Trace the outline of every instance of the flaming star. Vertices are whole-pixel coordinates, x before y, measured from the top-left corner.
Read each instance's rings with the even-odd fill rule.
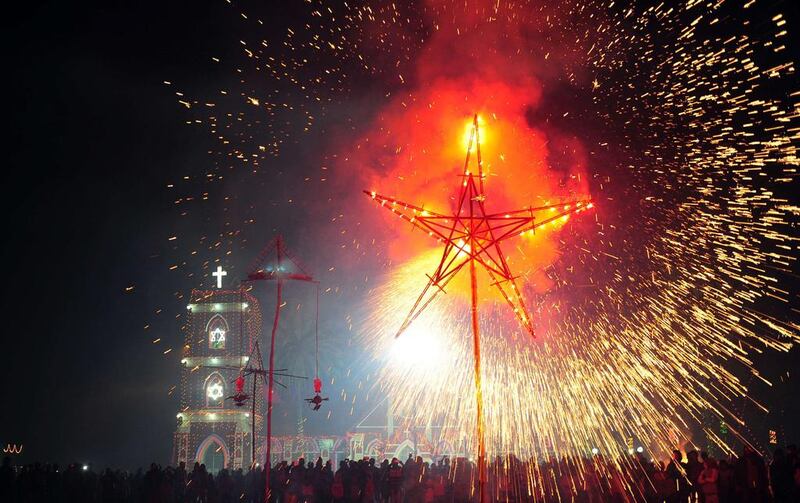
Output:
[[[461,186],[456,210],[451,216],[437,213],[368,191],[363,191],[382,205],[445,244],[443,254],[438,266],[414,304],[395,337],[400,336],[457,274],[465,265],[469,264],[471,284],[471,306],[478,448],[479,502],[485,501],[486,457],[481,377],[480,338],[477,291],[476,262],[484,268],[522,325],[530,334],[534,334],[532,322],[515,279],[499,246],[500,242],[513,236],[522,235],[546,224],[593,207],[591,200],[579,200],[565,203],[492,214],[486,213],[478,118],[477,113],[473,118],[464,167],[464,181]],[[559,208],[556,214],[537,222],[534,213]],[[477,176],[469,169],[473,142],[476,150]]]
[[[517,285],[515,276],[509,268],[506,257],[501,250],[500,242],[515,236],[522,236],[550,223],[568,219],[570,214],[577,213],[593,208],[591,199],[579,200],[500,213],[487,213],[485,208],[484,179],[481,157],[478,118],[475,114],[468,143],[462,184],[458,198],[458,207],[452,215],[442,214],[369,191],[363,192],[383,206],[444,244],[444,251],[438,266],[419,296],[395,336],[400,336],[457,274],[465,265],[478,263],[483,267],[524,328],[533,336],[534,330],[530,315]],[[474,142],[477,165],[477,175],[469,169]],[[537,220],[535,213],[549,211],[547,217]]]

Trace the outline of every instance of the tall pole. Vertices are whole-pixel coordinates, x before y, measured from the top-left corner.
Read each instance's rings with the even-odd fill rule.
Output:
[[[259,255],[254,266],[248,274],[248,281],[276,280],[276,304],[270,343],[268,371],[262,371],[261,375],[269,375],[266,379],[266,400],[267,404],[266,419],[265,478],[266,476],[264,493],[267,503],[271,494],[270,487],[271,453],[272,423],[271,418],[273,406],[275,367],[275,342],[279,324],[280,310],[282,302],[282,291],[284,280],[295,280],[313,282],[313,278],[304,272],[301,267],[284,247],[282,238],[279,234]],[[276,255],[275,270],[263,270],[260,266],[274,248]],[[293,264],[296,270],[292,272],[284,269],[283,264],[284,258],[288,259],[289,265]],[[261,354],[259,349],[259,360]]]
[[[276,273],[277,281],[277,292],[276,307],[271,336],[268,376],[267,407],[266,458],[265,465],[265,503],[269,503],[270,493],[271,448],[271,418],[273,403],[275,342],[280,310],[282,299],[282,285],[283,281],[280,273],[282,244],[279,236],[276,247],[277,253]]]
[[[255,467],[256,459],[256,443],[255,404],[256,388],[258,376],[253,374],[253,387],[251,397],[251,463],[250,467],[251,471]],[[240,299],[239,305],[241,314],[240,319],[240,339],[239,346],[243,346],[244,329],[245,319],[244,296],[244,281],[240,281],[239,289]],[[253,355],[253,347],[252,340],[250,340],[250,354]],[[246,365],[250,365],[253,363],[248,360]]]
[[[478,314],[477,281],[475,261],[475,254],[478,244],[475,239],[476,224],[474,206],[481,203],[483,192],[482,162],[480,148],[480,142],[477,113],[473,119],[474,137],[476,148],[476,157],[478,169],[478,187],[474,182],[474,175],[470,173],[469,195],[470,199],[469,204],[470,216],[469,233],[471,293],[471,315],[474,349],[474,365],[476,396],[476,421],[478,441],[478,481],[479,503],[484,503],[486,477],[485,456],[485,447],[481,371],[480,340],[480,331]]]
[[[256,462],[256,403],[257,381],[259,376],[253,373],[253,385],[251,397],[251,466],[251,470],[255,468]],[[248,360],[248,365],[252,364]]]
[[[472,318],[472,326],[474,346],[474,369],[475,379],[477,415],[476,419],[478,443],[478,483],[480,502],[484,503],[484,486],[486,478],[485,459],[485,449],[484,426],[482,393],[481,372],[480,340],[478,314],[477,309],[477,286],[475,265],[474,260],[470,260],[471,285],[472,293],[472,306],[471,310]]]

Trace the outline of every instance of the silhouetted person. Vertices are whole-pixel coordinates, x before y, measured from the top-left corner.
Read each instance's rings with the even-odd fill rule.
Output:
[[[719,472],[716,461],[711,458],[706,458],[704,464],[704,466],[698,477],[699,492],[701,493],[703,503],[719,503],[719,488],[718,484],[719,476]]]
[[[760,503],[768,500],[768,486],[766,465],[761,457],[754,450],[745,445],[742,456],[738,459],[735,470],[736,476],[735,480],[738,487],[737,494],[743,503]]]
[[[676,492],[670,495],[670,497],[666,500],[671,503],[681,501],[687,497],[687,485],[686,480],[683,474],[682,463],[682,453],[678,450],[673,450],[673,456],[666,468],[666,476],[676,488]]]
[[[404,478],[403,473],[403,465],[397,458],[393,458],[388,467],[388,478],[389,500],[390,503],[400,503],[402,500],[402,490]]]
[[[697,497],[699,490],[699,486],[698,479],[700,474],[703,469],[703,465],[699,460],[698,452],[694,450],[687,452],[687,462],[683,466],[687,482],[685,493],[693,502]]]
[[[790,502],[793,483],[793,471],[782,449],[776,449],[774,453],[772,462],[769,468],[769,475],[775,503]]]
[[[719,498],[721,503],[731,503],[735,501],[735,485],[734,480],[735,472],[733,467],[727,460],[721,460],[718,464],[718,480]]]

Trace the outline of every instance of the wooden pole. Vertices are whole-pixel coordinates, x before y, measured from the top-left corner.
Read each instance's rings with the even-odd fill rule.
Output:
[[[479,198],[478,191],[474,181],[474,175],[470,174],[468,182],[469,210],[470,223],[469,228],[471,295],[471,316],[473,340],[474,370],[476,405],[476,419],[478,450],[477,456],[478,474],[478,484],[479,502],[484,503],[486,474],[485,461],[485,445],[481,371],[480,334],[478,311],[478,299],[476,270],[474,254],[477,249],[475,234],[474,206]],[[475,133],[477,137],[477,116],[475,116]],[[482,174],[480,167],[480,159],[478,159],[479,169],[479,178]]]
[[[476,272],[473,258],[470,263],[472,298],[472,306],[471,310],[472,318],[472,326],[474,349],[474,367],[476,402],[476,415],[478,450],[478,456],[477,460],[478,468],[478,486],[480,502],[484,503],[484,487],[486,479],[485,454],[485,441],[481,373],[480,339],[479,322],[477,308],[477,287]]]
[[[253,382],[253,387],[251,397],[251,448],[252,452],[251,455],[251,470],[255,469],[256,459],[256,401],[257,383],[259,376],[256,374],[252,374]],[[248,365],[253,365],[249,362],[248,360]]]
[[[281,260],[282,242],[279,237],[276,245],[277,255],[276,273],[277,281],[276,307],[271,336],[268,376],[267,407],[267,416],[266,420],[267,424],[266,439],[265,484],[265,503],[269,503],[270,493],[271,447],[271,418],[273,403],[274,373],[274,366],[275,344],[277,330],[282,299],[282,293]]]

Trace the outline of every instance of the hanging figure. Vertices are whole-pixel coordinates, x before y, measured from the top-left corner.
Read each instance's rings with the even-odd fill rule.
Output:
[[[320,409],[323,401],[327,401],[330,399],[327,397],[321,397],[322,389],[322,383],[320,377],[315,377],[314,382],[314,397],[305,399],[309,404],[312,409],[316,411]]]
[[[315,334],[315,377],[313,382],[314,386],[314,397],[305,399],[305,400],[314,411],[318,411],[321,407],[323,401],[329,401],[328,397],[323,398],[321,395],[322,393],[322,382],[319,376],[319,305],[319,283],[317,283],[316,315]]]
[[[235,405],[239,407],[243,406],[250,397],[244,391],[245,379],[241,372],[235,380],[235,393],[228,398],[233,400]]]

